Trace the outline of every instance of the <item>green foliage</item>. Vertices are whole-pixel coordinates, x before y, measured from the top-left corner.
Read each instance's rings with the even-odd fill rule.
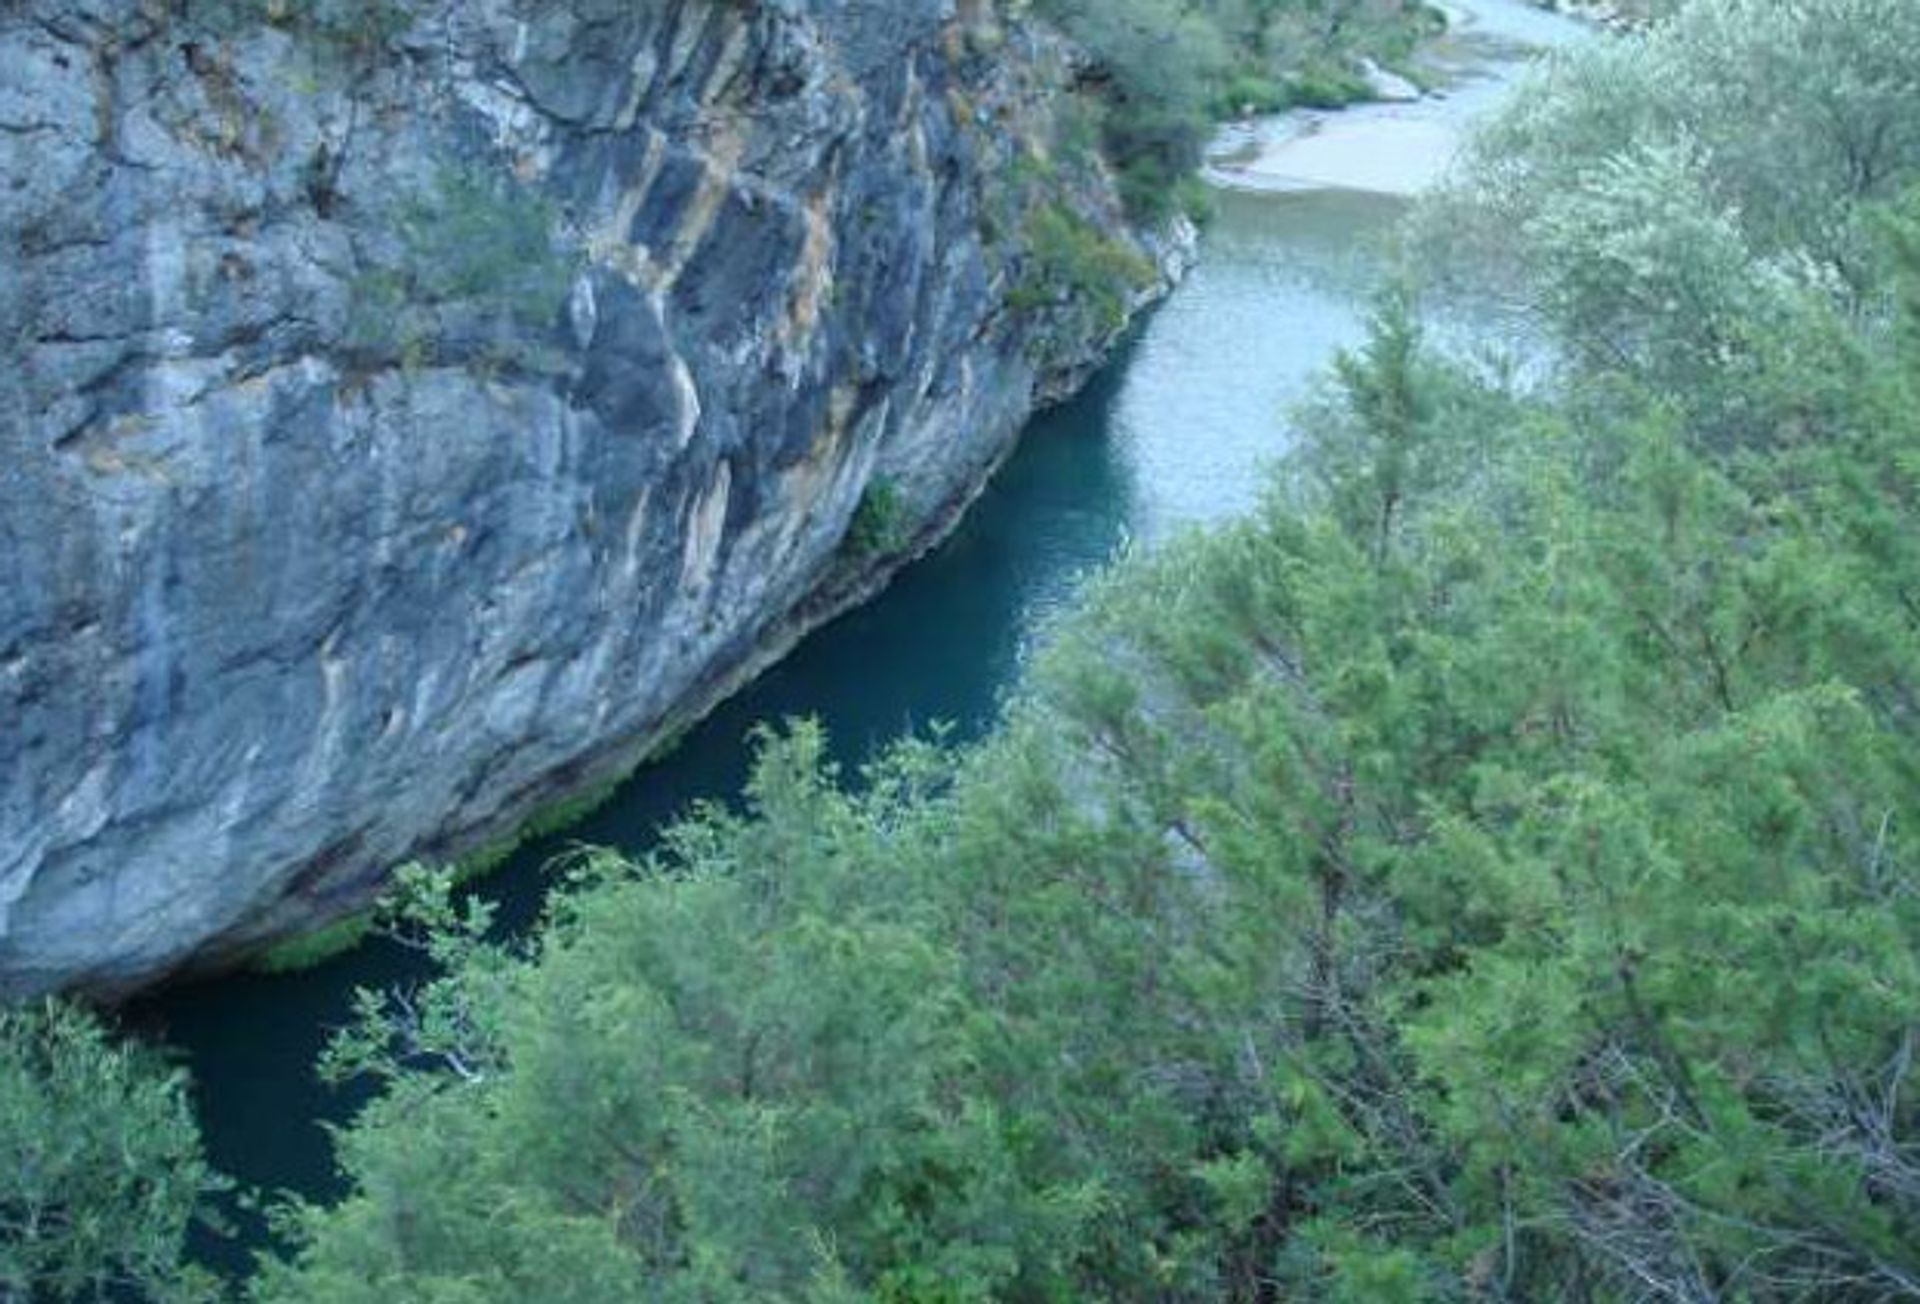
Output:
[[[371,910],[345,916],[321,927],[276,942],[250,961],[251,968],[261,973],[274,974],[301,972],[315,968],[357,948],[372,931],[374,919]]]
[[[1854,335],[1864,373],[1848,438],[1723,450],[1652,396],[1517,396],[1432,355],[1406,294],[1388,295],[1370,345],[1342,362],[1308,448],[1259,520],[1174,547],[1103,582],[1049,652],[1002,733],[969,756],[909,744],[847,791],[808,726],[766,744],[744,814],[702,812],[648,865],[589,858],[531,958],[509,954],[430,881],[417,917],[448,974],[422,994],[368,998],[330,1066],[375,1073],[391,1089],[342,1141],[354,1197],[289,1215],[301,1252],[262,1279],[264,1298],[372,1299],[380,1295],[615,1298],[1112,1299],[1635,1299],[1644,1287],[1761,1300],[1887,1298],[1913,1279],[1920,1110],[1909,1068],[1920,1043],[1920,874],[1908,832],[1920,818],[1920,646],[1908,593],[1920,568],[1920,430],[1907,337],[1875,326]],[[1915,225],[1896,213],[1883,274],[1908,280]]]
[[[484,299],[498,304],[512,315],[541,325],[552,317],[568,289],[570,269],[553,247],[558,216],[550,202],[478,170],[452,170],[442,173],[434,185],[408,196],[397,212],[401,236],[416,290],[430,300]]]
[[[1290,76],[1285,83],[1285,95],[1289,105],[1325,110],[1340,108],[1369,99],[1372,93],[1368,82],[1356,69],[1324,61],[1320,61],[1304,67]]]
[[[842,554],[860,560],[864,560],[895,555],[911,541],[913,523],[906,503],[896,483],[886,476],[875,476],[864,488],[841,544]]]
[[[1107,115],[1104,150],[1115,166],[1120,195],[1127,211],[1139,221],[1156,222],[1165,220],[1178,211],[1173,201],[1175,187],[1198,168],[1210,126],[1197,111],[1147,103],[1126,105]]]
[[[197,1299],[212,1295],[209,1283],[179,1264],[188,1228],[223,1185],[205,1165],[182,1078],[136,1048],[113,1043],[93,1018],[68,1005],[52,1003],[0,1010],[0,1205],[0,1299],[123,1299],[130,1290],[155,1299]]]
[[[478,169],[448,169],[427,185],[396,196],[386,214],[391,236],[388,246],[368,259],[355,280],[347,332],[350,345],[365,355],[415,365],[451,357],[473,366],[538,365],[538,348],[527,337],[551,325],[563,306],[572,281],[575,262],[558,244],[558,212],[550,200],[501,176]]]
[[[1068,208],[1049,204],[1030,212],[1023,235],[1026,257],[1021,280],[1008,295],[1008,305],[1016,311],[1041,315],[1046,323],[1036,339],[1042,363],[1058,348],[1071,351],[1073,342],[1088,336],[1108,335],[1125,327],[1133,300],[1155,280],[1155,269],[1139,252]]]
[[[512,831],[467,853],[448,867],[455,885],[463,885],[494,873],[527,844],[568,831],[607,803],[627,777],[620,775],[543,806]],[[371,935],[379,931],[387,907],[376,905],[343,917],[321,927],[277,942],[251,961],[253,969],[268,974],[299,972],[313,969],[359,947]],[[656,750],[655,757],[670,749],[671,743]]]
[[[1213,115],[1220,118],[1280,113],[1297,102],[1287,86],[1276,79],[1254,74],[1241,74],[1230,79],[1219,93],[1212,106]]]
[[[1808,312],[1872,310],[1883,289],[1874,275],[1872,213],[1897,197],[1920,164],[1920,122],[1909,109],[1920,92],[1920,8],[1903,0],[1718,0],[1693,5],[1639,37],[1589,43],[1549,63],[1477,139],[1449,195],[1429,209],[1424,227],[1433,263],[1452,266],[1530,312],[1592,368],[1626,370],[1700,414],[1719,408],[1728,415],[1728,439],[1750,439],[1747,364],[1759,362],[1778,333],[1805,336]]]
[[[501,867],[516,853],[529,843],[548,838],[573,828],[607,804],[629,776],[622,773],[595,784],[574,795],[557,799],[542,806],[511,832],[484,844],[458,859],[451,867],[456,881],[463,884],[485,877]],[[671,749],[671,742],[651,753],[647,760],[652,760]]]

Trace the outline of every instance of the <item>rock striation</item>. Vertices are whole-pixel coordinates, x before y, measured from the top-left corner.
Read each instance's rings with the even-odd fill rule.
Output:
[[[363,904],[392,865],[496,835],[545,801],[608,777],[939,535],[1009,449],[1032,406],[1097,360],[1117,326],[1015,293],[1035,275],[1017,233],[1034,175],[1079,224],[1157,268],[1129,293],[1135,308],[1179,270],[1182,245],[1127,230],[1101,169],[1053,166],[1051,106],[1072,62],[1053,37],[972,0],[19,0],[0,9],[0,316],[9,362],[0,390],[0,994],[75,988],[110,994],[234,956]],[[899,518],[850,548],[849,529],[878,501]]]

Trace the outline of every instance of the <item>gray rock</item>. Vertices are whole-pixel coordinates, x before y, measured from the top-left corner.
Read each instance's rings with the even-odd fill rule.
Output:
[[[1384,68],[1371,58],[1362,57],[1358,63],[1358,68],[1372,98],[1378,101],[1394,103],[1419,101],[1424,94],[1420,88],[1407,78]]]
[[[0,993],[124,991],[189,966],[216,964],[361,903],[404,858],[447,854],[507,827],[541,802],[614,772],[939,534],[1008,449],[1039,393],[1059,387],[1028,362],[1030,323],[1005,310],[1010,258],[983,234],[995,179],[1046,124],[1045,89],[1063,57],[1044,34],[1011,27],[991,60],[968,52],[983,6],[943,0],[411,0],[377,41],[329,24],[332,2],[24,0],[0,10],[0,324],[8,349],[0,428]],[[839,545],[864,489],[885,475],[922,526],[899,556],[851,562]],[[1122,235],[1111,193],[1095,185],[1073,201]]]

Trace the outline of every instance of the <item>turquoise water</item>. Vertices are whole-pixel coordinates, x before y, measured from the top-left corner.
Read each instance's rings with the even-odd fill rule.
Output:
[[[504,925],[520,930],[536,916],[549,881],[543,866],[574,841],[645,851],[663,825],[696,801],[737,794],[749,759],[746,735],[758,721],[809,714],[826,724],[840,760],[854,764],[903,731],[948,721],[963,740],[989,727],[1039,629],[1070,600],[1079,582],[1132,540],[1144,544],[1245,510],[1259,495],[1263,466],[1286,451],[1289,409],[1307,396],[1336,349],[1357,341],[1403,200],[1348,191],[1276,195],[1223,193],[1196,271],[1078,398],[1035,419],[1021,447],[948,542],[903,574],[881,598],[813,635],[793,655],[695,729],[669,757],[638,772],[601,811],[564,835],[528,846],[479,889],[500,900]],[[360,1097],[320,1086],[311,1069],[329,1031],[347,1017],[352,990],[418,978],[414,956],[377,942],[317,969],[297,975],[233,977],[167,992],[133,1012],[136,1023],[176,1046],[197,1080],[198,1102],[213,1163],[248,1187],[321,1197],[339,1190],[323,1125],[348,1117]],[[1474,56],[1483,75],[1426,111],[1466,116],[1492,100],[1514,66],[1512,49],[1482,45]],[[1484,31],[1555,41],[1575,30],[1511,0],[1471,0]],[[238,1214],[240,1242],[206,1247],[208,1258],[237,1265],[263,1235],[252,1215]]]

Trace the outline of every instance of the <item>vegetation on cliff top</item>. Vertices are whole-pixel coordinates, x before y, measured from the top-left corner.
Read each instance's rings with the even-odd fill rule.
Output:
[[[1071,37],[1082,58],[1076,82],[1056,96],[1053,137],[1022,157],[993,187],[1000,201],[987,204],[989,238],[1011,237],[1022,261],[1007,306],[1037,322],[1030,347],[1042,370],[1078,358],[1122,328],[1138,297],[1157,280],[1156,270],[1127,233],[1090,219],[1070,201],[1079,194],[1103,195],[1116,183],[1126,214],[1139,223],[1157,225],[1178,214],[1204,221],[1210,200],[1197,174],[1207,138],[1220,117],[1305,104],[1332,106],[1367,97],[1370,89],[1358,70],[1363,55],[1403,65],[1422,36],[1439,29],[1438,13],[1415,0],[1036,0],[1032,10]]]

